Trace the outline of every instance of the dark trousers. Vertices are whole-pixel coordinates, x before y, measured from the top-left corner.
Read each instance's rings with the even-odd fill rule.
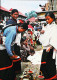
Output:
[[[50,52],[46,52],[46,50],[43,50],[43,52],[41,61],[40,72],[41,70],[44,76],[46,80],[47,79],[51,78],[56,75],[56,68],[55,61],[56,60],[52,59],[53,53],[53,49],[51,49]]]

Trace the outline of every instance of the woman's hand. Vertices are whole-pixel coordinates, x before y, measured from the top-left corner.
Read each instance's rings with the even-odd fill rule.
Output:
[[[54,46],[49,46],[46,50],[46,52],[50,52],[50,49],[54,48],[52,47]]]
[[[41,34],[45,34],[43,33],[46,31],[42,30],[40,32]]]
[[[50,52],[50,48],[51,49],[49,46],[46,50],[46,52]]]

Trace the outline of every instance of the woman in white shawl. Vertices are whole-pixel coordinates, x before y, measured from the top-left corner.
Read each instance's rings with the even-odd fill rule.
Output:
[[[54,80],[56,77],[56,68],[54,54],[55,56],[54,50],[56,49],[57,51],[57,27],[55,23],[55,17],[53,13],[52,12],[48,12],[45,14],[46,22],[48,23],[44,32],[43,30],[43,34],[40,35],[39,41],[42,43],[43,47],[43,52],[42,56],[41,63],[40,71],[43,73],[45,80]]]

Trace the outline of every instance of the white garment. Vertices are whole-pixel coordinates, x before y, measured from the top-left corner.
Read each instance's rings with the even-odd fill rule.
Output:
[[[57,25],[55,24],[55,22],[53,22],[52,24],[49,24],[46,26],[45,33],[40,36],[39,41],[42,43],[43,47],[50,45],[54,47],[54,49],[56,49],[57,50]],[[54,56],[57,54],[54,51],[53,58],[54,58]],[[57,57],[56,57],[57,58]],[[57,61],[57,60],[56,61]],[[56,63],[57,63],[57,62]]]
[[[54,21],[52,24],[49,24],[46,26],[45,33],[40,35],[39,41],[41,42],[43,46],[45,46],[52,45],[57,51],[57,26]]]
[[[49,35],[50,37],[49,33],[50,35],[50,30],[48,24],[45,28],[45,32],[44,33],[40,35],[39,40],[42,44],[44,46],[50,45],[49,44]]]
[[[2,50],[6,49],[4,45],[0,44],[0,50]]]
[[[21,38],[21,33],[18,33],[16,36],[15,43],[20,46],[21,46],[20,42]]]
[[[35,53],[32,57],[30,54],[27,58],[27,60],[31,61],[32,63],[32,64],[36,65],[37,64],[41,64],[41,58],[43,50],[39,50],[41,51],[35,51]]]

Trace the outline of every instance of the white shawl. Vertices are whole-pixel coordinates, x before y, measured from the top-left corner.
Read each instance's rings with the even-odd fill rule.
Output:
[[[49,24],[46,26],[45,33],[40,35],[39,40],[42,44],[44,46],[52,45],[57,51],[57,26],[54,21],[52,24]]]

